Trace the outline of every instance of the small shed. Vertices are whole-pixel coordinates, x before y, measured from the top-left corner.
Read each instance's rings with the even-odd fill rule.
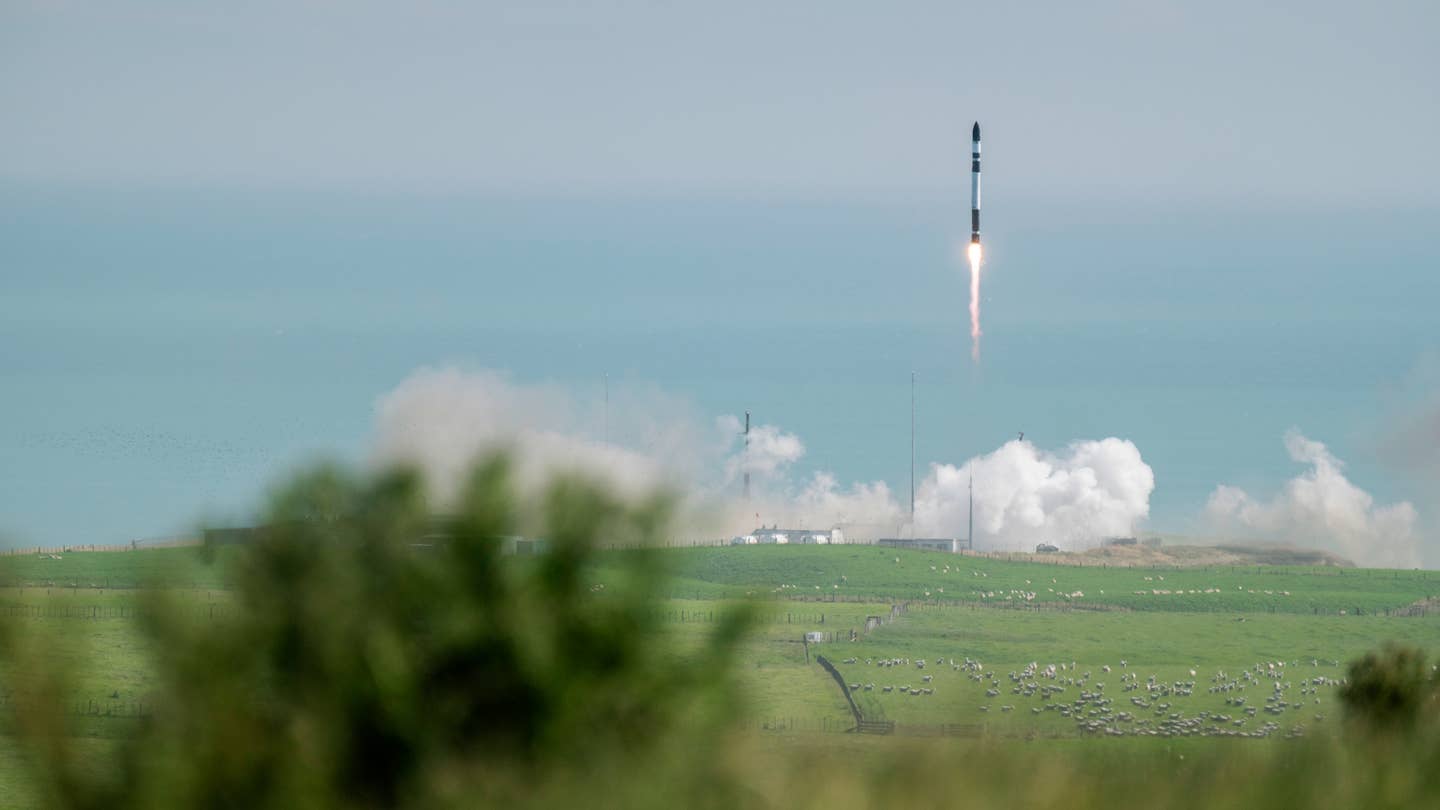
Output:
[[[954,553],[964,548],[969,548],[968,542],[953,538],[882,538],[876,541],[878,545],[886,547]]]

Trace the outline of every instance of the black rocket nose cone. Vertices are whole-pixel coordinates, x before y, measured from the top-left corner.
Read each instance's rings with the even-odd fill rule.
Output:
[[[972,131],[972,141],[979,141],[981,137],[979,125],[977,120],[974,124]]]

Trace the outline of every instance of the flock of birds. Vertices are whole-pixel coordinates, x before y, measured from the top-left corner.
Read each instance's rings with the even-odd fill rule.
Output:
[[[878,686],[873,682],[848,682],[850,692],[934,696],[934,671],[947,669],[984,688],[985,702],[978,705],[979,712],[989,712],[1003,694],[1039,700],[1029,711],[1038,716],[1050,711],[1074,724],[1077,732],[1087,735],[1177,737],[1194,736],[1266,738],[1284,732],[1288,738],[1304,735],[1301,713],[1311,710],[1314,721],[1322,722],[1326,715],[1312,712],[1321,702],[1321,690],[1342,685],[1344,681],[1318,672],[1321,667],[1339,667],[1339,661],[1311,659],[1307,662],[1262,661],[1232,675],[1220,669],[1202,686],[1196,669],[1188,670],[1188,678],[1166,682],[1153,673],[1142,679],[1123,658],[1116,667],[1102,665],[1097,676],[1089,670],[1081,672],[1076,662],[1041,664],[1035,661],[1002,677],[973,658],[935,658],[927,670],[926,658],[845,658],[844,665],[862,665],[890,672],[893,683]],[[1224,699],[1225,710],[1190,710],[1183,705],[1198,690]],[[1115,673],[1117,682],[1109,693],[1102,677]],[[1015,711],[1016,705],[1007,702],[997,705],[1002,714]],[[914,681],[892,677],[907,672]]]

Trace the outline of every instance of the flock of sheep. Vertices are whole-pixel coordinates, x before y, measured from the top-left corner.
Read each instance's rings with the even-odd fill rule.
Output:
[[[1098,677],[1088,670],[1081,672],[1076,662],[1041,664],[1033,662],[1005,676],[1005,680],[976,660],[939,657],[927,665],[926,658],[850,658],[843,664],[870,667],[892,672],[897,683],[877,685],[873,682],[848,682],[849,691],[928,696],[935,694],[933,673],[946,668],[983,688],[986,701],[978,705],[979,712],[989,712],[1008,688],[1009,695],[1039,700],[1030,710],[1036,716],[1051,712],[1074,723],[1077,732],[1088,735],[1177,737],[1196,736],[1265,738],[1284,731],[1287,737],[1303,736],[1302,713],[1319,705],[1321,690],[1343,685],[1343,680],[1313,672],[1320,667],[1339,667],[1339,661],[1308,660],[1311,673],[1302,675],[1304,663],[1267,660],[1246,668],[1233,676],[1222,670],[1211,676],[1205,689],[1210,696],[1224,696],[1226,711],[1191,710],[1183,706],[1200,686],[1195,668],[1188,671],[1188,679],[1165,681],[1153,674],[1143,677],[1130,669],[1128,660],[1119,660],[1116,682],[1108,693],[1106,683],[1097,679],[1115,671],[1109,664],[1100,667]],[[1017,706],[1009,702],[998,705],[1000,712],[1013,712]],[[1112,696],[1128,698],[1129,707],[1119,708]],[[919,685],[894,676],[899,673],[908,673]],[[1313,720],[1324,721],[1324,714],[1314,713]],[[1257,716],[1262,712],[1269,716],[1262,721]]]

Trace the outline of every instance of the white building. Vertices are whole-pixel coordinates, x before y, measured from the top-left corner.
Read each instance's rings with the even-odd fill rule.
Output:
[[[777,527],[758,527],[750,534],[733,538],[730,545],[821,545],[840,544],[844,542],[843,535],[840,529],[782,529]]]
[[[946,552],[953,553],[969,548],[969,541],[955,538],[882,538],[877,540],[877,544],[884,547]]]

